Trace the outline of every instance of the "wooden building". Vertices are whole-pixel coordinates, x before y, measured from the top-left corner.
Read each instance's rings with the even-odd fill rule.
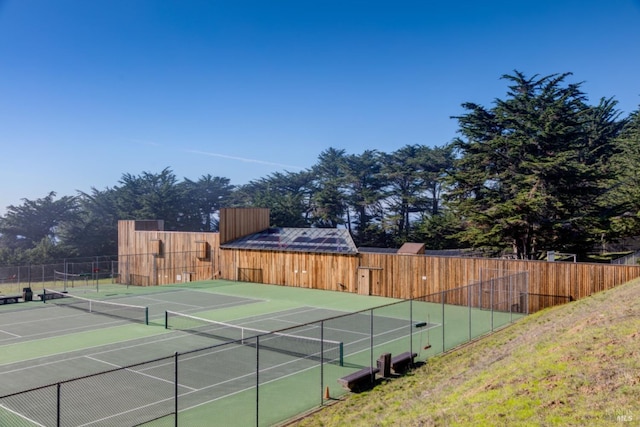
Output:
[[[269,210],[257,208],[227,208],[220,211],[220,233],[188,232],[169,232],[163,230],[163,221],[119,221],[119,280],[130,284],[146,286],[220,278],[224,279],[384,296],[404,299],[434,294],[477,283],[490,281],[518,274],[527,276],[529,294],[546,296],[562,296],[573,299],[579,299],[613,287],[640,276],[640,266],[456,257],[424,256],[424,244],[408,244],[396,253],[358,251],[346,230],[328,229],[286,229],[269,227]],[[535,312],[536,305],[529,308]]]

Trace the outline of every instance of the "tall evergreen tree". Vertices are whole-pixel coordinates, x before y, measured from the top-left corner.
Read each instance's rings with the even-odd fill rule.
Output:
[[[384,165],[382,172],[388,184],[385,203],[388,207],[389,212],[387,216],[395,225],[392,231],[398,243],[406,242],[412,231],[412,222],[440,213],[440,201],[447,171],[451,169],[453,162],[453,150],[451,146],[433,148],[419,145],[407,145],[384,157]]]
[[[304,227],[309,226],[309,219],[311,192],[312,187],[311,176],[307,171],[295,173],[291,172],[283,173],[276,172],[265,178],[251,182],[238,188],[232,198],[235,206],[249,206],[270,208],[270,218],[272,226],[287,227]]]
[[[605,202],[609,209],[607,216],[610,222],[604,233],[610,241],[625,237],[631,237],[640,235],[640,108],[630,114],[621,133],[616,140],[619,151],[615,155],[612,161],[614,176],[609,182],[610,191],[606,193]]]
[[[458,117],[461,137],[453,143],[459,154],[455,170],[451,175],[451,204],[463,219],[465,227],[459,237],[475,246],[484,246],[499,251],[511,246],[519,258],[530,258],[541,250],[584,251],[592,239],[595,210],[590,208],[601,193],[597,184],[602,168],[602,156],[588,156],[599,151],[608,151],[602,146],[609,142],[609,138],[589,139],[597,132],[586,125],[596,126],[599,131],[613,120],[611,115],[601,123],[587,119],[595,113],[586,103],[579,84],[569,84],[565,82],[570,73],[528,78],[517,70],[514,75],[502,76],[511,83],[506,99],[497,101],[491,110],[470,102],[462,105],[469,113]]]
[[[179,226],[179,219],[182,208],[180,204],[182,200],[181,193],[176,176],[169,168],[165,168],[159,173],[144,172],[138,176],[126,173],[121,177],[120,186],[113,187],[117,192],[116,202],[118,209],[118,215],[120,219],[164,219],[166,230],[176,230]]]
[[[397,240],[406,240],[410,231],[411,214],[425,210],[427,205],[425,197],[425,181],[422,173],[425,168],[423,151],[425,147],[417,145],[407,145],[392,153],[383,157],[384,161],[382,172],[388,181],[387,196],[389,211],[388,217],[395,225],[393,231]]]
[[[340,150],[333,148],[329,148],[321,153],[318,158],[318,161],[311,169],[314,187],[312,203],[313,208],[311,220],[314,226],[334,228],[346,222],[345,216],[346,210],[346,196],[344,188],[345,184],[346,162],[345,150]]]
[[[90,193],[80,192],[77,198],[78,204],[78,214],[74,221],[65,222],[61,228],[61,238],[66,257],[79,256],[84,257],[102,255],[117,255],[117,246],[118,232],[117,225],[119,219],[116,200],[117,192],[108,188],[101,191],[93,188]]]
[[[357,244],[369,246],[385,246],[390,243],[384,227],[383,191],[387,183],[381,171],[382,167],[382,154],[375,150],[366,150],[360,155],[351,155],[346,158],[346,178],[349,208],[354,212],[353,227],[350,220],[348,223],[349,229],[352,233]]]
[[[181,229],[193,231],[216,231],[218,228],[218,215],[221,207],[225,205],[229,199],[234,188],[230,183],[229,179],[208,174],[200,177],[198,181],[192,181],[186,178],[179,184],[182,191],[181,196],[183,198],[179,221]]]
[[[25,250],[35,248],[44,238],[55,245],[59,243],[60,237],[59,233],[61,224],[74,221],[77,214],[77,201],[75,197],[64,196],[56,200],[56,192],[50,192],[46,197],[34,200],[23,199],[23,205],[11,205],[7,207],[7,213],[0,220],[0,241],[2,246],[11,249]]]

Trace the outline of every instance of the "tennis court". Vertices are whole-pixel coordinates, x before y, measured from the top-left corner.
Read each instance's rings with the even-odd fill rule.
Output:
[[[143,288],[101,284],[99,289],[89,286],[67,289],[71,293],[99,301],[103,300],[147,309],[148,322],[80,310],[67,304],[66,298],[2,306],[0,310],[0,424],[11,426],[82,426],[175,425],[176,417],[180,425],[273,425],[326,402],[326,390],[334,399],[345,393],[336,380],[363,367],[374,366],[381,353],[417,352],[419,361],[516,320],[522,314],[447,305],[442,301],[404,301],[344,293],[237,282],[211,281],[172,286]]]

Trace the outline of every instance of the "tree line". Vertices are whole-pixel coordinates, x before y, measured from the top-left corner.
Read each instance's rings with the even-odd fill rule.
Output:
[[[604,98],[591,106],[579,83],[568,83],[569,73],[529,77],[518,71],[502,77],[508,84],[507,94],[488,107],[469,102],[463,104],[464,114],[453,117],[458,123],[458,136],[443,146],[406,145],[390,153],[370,149],[355,155],[338,148],[325,149],[311,168],[298,172],[277,172],[244,185],[232,185],[229,179],[209,174],[194,180],[179,180],[169,167],[157,173],[124,174],[115,186],[57,198],[55,191],[38,200],[23,199],[22,205],[7,207],[7,213],[0,218],[0,265],[16,264],[82,256],[111,255],[117,253],[117,221],[123,219],[164,219],[167,231],[216,231],[220,207],[270,207],[272,226],[348,228],[358,246],[396,247],[407,241],[424,242],[429,249],[478,248],[492,255],[508,253],[520,259],[536,258],[548,250],[575,253],[582,257],[599,244],[639,234],[640,226],[640,116],[637,110],[623,118],[614,98]]]

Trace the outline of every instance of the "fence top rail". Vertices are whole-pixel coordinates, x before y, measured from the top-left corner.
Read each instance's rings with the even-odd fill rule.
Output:
[[[632,261],[631,265],[635,265],[637,262],[638,258],[640,258],[640,251],[637,251],[619,258],[613,259],[609,262],[612,264],[617,265],[627,265],[628,261]]]
[[[103,262],[118,261],[118,255],[100,255],[102,256],[82,257],[75,258],[55,259],[45,263],[30,263],[22,264],[0,265],[0,269],[5,268],[38,268],[44,266],[52,266],[64,264],[84,263],[99,262]]]

